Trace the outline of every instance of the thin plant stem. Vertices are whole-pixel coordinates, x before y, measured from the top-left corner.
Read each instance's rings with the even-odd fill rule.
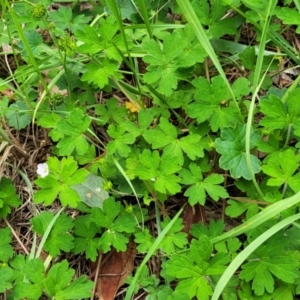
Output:
[[[287,131],[286,140],[284,146],[285,147],[287,147],[289,143],[291,136],[292,130],[292,126],[291,123],[288,127]]]
[[[30,62],[32,65],[42,84],[44,89],[49,93],[49,90],[45,80],[42,75],[40,71],[37,63],[35,58],[33,54],[26,38],[24,34],[24,32],[19,22],[17,17],[8,0],[5,0],[6,6],[8,9],[15,25],[26,50],[29,58]]]
[[[4,221],[9,228],[10,228],[13,235],[17,241],[18,243],[24,251],[26,254],[27,256],[29,253],[25,246],[20,239],[18,235],[10,224],[7,219],[4,219]]]

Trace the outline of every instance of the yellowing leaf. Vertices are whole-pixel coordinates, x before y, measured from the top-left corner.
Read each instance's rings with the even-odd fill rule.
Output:
[[[125,107],[132,113],[139,112],[141,109],[140,105],[136,104],[138,103],[129,102],[131,101],[126,101],[125,103]]]

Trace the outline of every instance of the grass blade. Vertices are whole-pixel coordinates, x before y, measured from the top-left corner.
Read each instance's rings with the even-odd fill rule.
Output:
[[[166,227],[165,227],[161,233],[156,239],[152,246],[143,260],[138,268],[134,277],[126,293],[125,300],[130,300],[132,297],[134,292],[135,286],[141,274],[144,267],[151,257],[159,247],[159,246],[163,239],[172,227],[176,221],[179,217],[183,210],[183,206],[179,211]]]
[[[246,158],[248,169],[251,175],[252,181],[256,189],[262,198],[265,198],[256,180],[251,161],[250,145],[251,135],[251,131],[254,113],[255,103],[260,87],[263,81],[266,74],[260,80],[263,63],[265,47],[267,38],[267,34],[269,27],[272,14],[276,4],[276,1],[271,0],[269,3],[266,12],[266,16],[265,20],[261,20],[264,24],[262,32],[257,60],[255,69],[254,73],[253,84],[253,88],[252,97],[249,109],[246,128],[245,142]]]
[[[217,300],[226,286],[230,279],[236,271],[247,258],[251,254],[262,244],[269,238],[279,231],[292,223],[300,218],[300,212],[298,214],[288,217],[272,227],[262,234],[247,246],[243,251],[238,254],[228,267],[221,277],[217,284],[213,295],[211,300]]]
[[[276,216],[285,210],[299,203],[300,203],[300,191],[298,193],[288,198],[281,200],[276,203],[269,206],[259,213],[247,221],[222,235],[211,240],[214,243],[220,242],[234,237],[235,237],[257,227],[263,223]]]
[[[214,64],[219,73],[223,79],[231,95],[236,107],[238,110],[241,121],[243,121],[243,117],[240,110],[239,106],[236,100],[230,84],[223,70],[219,60],[208,38],[206,33],[199,20],[192,6],[189,1],[181,0],[176,0],[183,14],[193,29],[196,36]]]

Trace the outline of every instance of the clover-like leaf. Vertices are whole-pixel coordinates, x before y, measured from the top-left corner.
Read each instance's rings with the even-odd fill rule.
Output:
[[[211,283],[208,279],[208,275],[213,275],[222,274],[226,268],[225,264],[229,263],[230,255],[225,253],[217,253],[212,259],[211,257],[213,248],[208,236],[203,235],[197,240],[192,240],[188,254],[173,254],[170,258],[163,266],[163,273],[165,278],[171,280],[176,278],[178,281],[175,291],[183,291],[187,292],[190,298],[197,297],[197,299],[203,299],[208,300],[210,295],[214,292]]]
[[[157,191],[164,194],[169,193],[174,194],[180,191],[180,186],[178,183],[180,180],[178,176],[173,173],[178,172],[181,168],[178,157],[173,157],[170,155],[163,155],[161,158],[158,151],[152,151],[145,149],[139,156],[138,160],[128,159],[126,163],[127,167],[131,171],[132,175],[136,176],[143,180],[149,180],[150,182],[154,182],[154,186]],[[134,168],[132,167],[132,163],[134,163]]]
[[[190,103],[187,107],[187,113],[191,118],[196,118],[199,123],[203,123],[209,119],[211,128],[215,132],[226,126],[232,126],[236,125],[238,112],[232,101],[230,103],[231,96],[225,83],[221,76],[217,76],[212,78],[211,84],[206,78],[202,77],[192,80],[197,92],[195,96],[195,101]],[[239,98],[244,94],[249,94],[249,82],[245,80],[239,79],[233,84],[236,96]]]
[[[43,178],[39,178],[35,180],[35,184],[41,189],[35,193],[35,197],[34,199],[35,203],[40,203],[44,202],[45,205],[50,205],[58,196],[63,206],[69,205],[72,207],[76,207],[81,200],[78,194],[71,186],[84,182],[89,173],[84,169],[78,169],[78,164],[71,155],[67,158],[63,158],[60,162],[57,157],[49,157],[47,163],[50,171],[49,175]]]
[[[194,206],[197,202],[204,206],[206,199],[206,194],[208,194],[213,200],[217,201],[220,197],[224,198],[228,197],[228,193],[226,192],[225,188],[219,185],[221,183],[225,180],[221,175],[217,174],[212,174],[203,179],[201,168],[194,163],[189,164],[189,170],[183,168],[179,173],[181,177],[181,182],[184,184],[190,185],[185,192],[184,195],[189,197],[189,203]]]
[[[263,172],[271,177],[268,181],[267,184],[271,186],[281,186],[287,183],[296,194],[300,189],[300,172],[296,173],[299,167],[300,158],[299,154],[295,154],[295,152],[291,149],[287,149],[286,151],[282,151],[273,153],[271,157],[267,160],[267,164],[262,166],[261,168]]]
[[[159,126],[153,129],[146,131],[143,136],[147,142],[152,144],[153,149],[164,148],[164,155],[169,155],[174,157],[178,157],[180,165],[184,163],[184,154],[185,152],[190,159],[194,160],[198,157],[204,157],[203,147],[201,143],[201,136],[197,134],[191,134],[184,136],[180,138],[178,136],[176,127],[170,123],[167,119],[161,117]]]
[[[59,140],[57,146],[60,155],[71,155],[74,151],[80,155],[84,155],[88,150],[89,144],[84,134],[90,126],[91,121],[88,115],[84,113],[81,109],[77,108],[73,110],[67,118],[59,120],[55,125],[54,129],[49,134],[55,141]]]

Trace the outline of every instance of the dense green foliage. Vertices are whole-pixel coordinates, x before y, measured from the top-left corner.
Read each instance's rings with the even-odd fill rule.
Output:
[[[300,245],[298,204],[300,200],[300,99],[299,77],[298,72],[286,88],[275,82],[275,77],[300,64],[297,52],[286,39],[286,32],[299,32],[300,8],[298,1],[226,0],[158,1],[109,0],[89,3],[91,9],[82,9],[80,2],[65,6],[61,1],[55,10],[51,0],[10,2],[3,0],[1,4],[0,43],[5,46],[1,56],[12,56],[15,67],[0,82],[1,101],[0,106],[2,127],[0,131],[1,151],[11,145],[23,151],[7,132],[9,128],[16,132],[29,131],[34,135],[43,128],[50,146],[47,161],[38,161],[38,174],[33,181],[19,169],[20,175],[27,184],[33,207],[40,207],[30,221],[33,239],[31,253],[17,253],[12,245],[14,229],[8,226],[11,213],[22,204],[12,177],[4,176],[0,179],[0,217],[5,221],[0,232],[0,293],[5,293],[7,299],[38,299],[43,295],[53,299],[81,299],[91,297],[94,283],[85,276],[74,277],[75,271],[61,255],[73,253],[95,262],[100,254],[113,250],[125,252],[131,239],[135,240],[137,251],[145,256],[133,274],[127,278],[128,287],[125,300],[142,290],[146,292],[148,300],[161,299],[225,299],[291,299],[300,294]],[[223,210],[223,217],[214,214],[207,223],[197,222],[185,233],[182,211],[188,205],[203,212],[216,207]],[[155,256],[163,258],[158,278],[147,267],[148,260]],[[168,207],[175,198],[177,214]],[[155,226],[147,226],[151,223],[153,207],[155,211]],[[244,31],[251,32],[251,44],[246,40]],[[54,214],[51,205],[59,202],[59,210]],[[44,262],[40,257],[42,250],[49,255]],[[9,164],[0,160],[4,167]]]

